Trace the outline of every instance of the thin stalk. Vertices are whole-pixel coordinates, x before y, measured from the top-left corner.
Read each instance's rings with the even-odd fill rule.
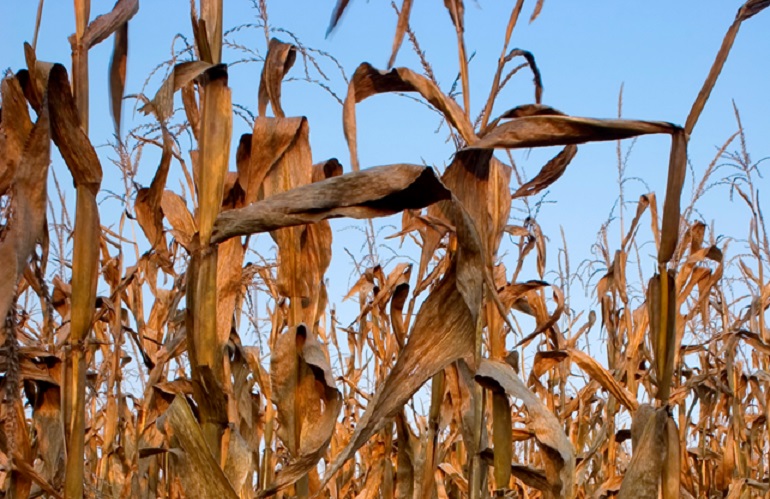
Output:
[[[473,439],[472,454],[469,459],[470,463],[470,468],[469,489],[470,499],[480,499],[482,496],[482,477],[481,442],[483,430],[485,423],[484,413],[486,392],[480,384],[474,383],[472,388],[474,393],[474,405],[473,410],[474,416]],[[482,354],[482,346],[483,340],[482,336],[483,316],[480,312],[477,319],[475,335],[475,350],[474,355],[476,366],[480,365]]]
[[[438,432],[440,413],[444,395],[445,387],[445,377],[444,370],[433,376],[431,388],[431,403],[429,412],[427,442],[425,452],[425,460],[422,475],[422,497],[428,499],[432,498],[435,487],[434,472],[437,464]]]

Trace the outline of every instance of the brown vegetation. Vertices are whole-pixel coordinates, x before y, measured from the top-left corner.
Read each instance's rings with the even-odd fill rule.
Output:
[[[222,0],[202,0],[192,19],[194,60],[176,63],[152,99],[145,98],[143,110],[157,121],[151,132],[132,133],[130,139],[161,148],[161,159],[149,188],[128,189],[126,209],[142,227],[142,240],[120,234],[102,225],[97,200],[104,170],[88,135],[88,50],[114,36],[110,83],[113,116],[119,138],[130,20],[139,8],[139,0],[119,0],[111,12],[91,20],[89,0],[75,0],[72,70],[36,59],[34,46],[26,45],[27,67],[3,79],[0,130],[0,194],[3,198],[0,232],[0,315],[3,319],[0,483],[6,497],[386,497],[659,497],[746,497],[769,493],[768,416],[770,341],[764,313],[770,294],[765,274],[770,252],[747,152],[736,156],[745,187],[734,186],[751,210],[750,255],[734,259],[680,201],[686,170],[688,141],[742,24],[770,3],[750,0],[739,10],[683,128],[670,123],[573,117],[542,104],[540,76],[532,53],[507,48],[524,2],[514,4],[493,86],[479,120],[470,115],[463,1],[444,0],[456,32],[463,104],[440,89],[423,58],[424,75],[403,67],[383,71],[364,63],[354,71],[343,106],[344,131],[350,150],[350,174],[335,159],[312,164],[307,118],[284,116],[280,89],[297,56],[297,46],[270,39],[258,92],[258,113],[251,133],[239,137],[235,165],[229,165],[234,112],[223,48]],[[600,244],[607,270],[594,287],[601,315],[564,314],[566,288],[545,282],[547,244],[536,221],[510,226],[512,200],[536,194],[560,179],[582,143],[623,139],[648,134],[671,135],[667,186],[660,210],[655,193],[643,195],[618,248]],[[445,172],[410,163],[362,168],[357,155],[356,104],[385,92],[415,93],[444,116],[457,149]],[[420,246],[419,264],[365,268],[348,296],[359,298],[360,310],[349,328],[341,328],[328,302],[324,277],[332,260],[330,217],[370,218],[403,213],[399,237],[412,237]],[[61,197],[46,185],[53,141],[70,171],[78,197],[72,230],[63,204],[55,212],[61,219],[50,234],[46,207]],[[536,102],[493,117],[489,113],[518,56],[534,74]],[[515,165],[494,155],[512,148],[564,147],[533,179],[510,188]],[[637,251],[638,228],[650,224],[657,253],[657,271],[637,288],[627,279],[629,255]],[[270,299],[264,348],[242,342],[241,331],[265,318],[245,308],[254,287]],[[278,250],[258,264],[244,262],[252,235],[269,232]],[[593,358],[579,346],[597,320],[607,335],[606,359]],[[751,303],[730,300],[725,277],[728,266],[741,272]],[[400,7],[391,65],[409,29],[410,0]],[[498,249],[506,233],[518,241],[519,257],[503,260]],[[72,257],[56,272],[47,266],[52,245],[61,259],[71,237]],[[129,180],[134,160],[122,142],[116,148],[118,165]],[[430,380],[428,413],[416,411],[409,401]],[[181,129],[189,130],[198,146],[186,157],[175,140]],[[188,185],[176,191],[167,183],[172,164],[183,170]],[[173,126],[175,92],[181,92],[185,123]],[[127,383],[122,371],[127,364],[138,368],[140,384]],[[524,263],[533,258],[538,279],[522,280]],[[523,332],[515,318],[530,316],[536,329]],[[332,28],[349,3],[341,0],[334,9]],[[696,181],[696,201],[714,170]],[[255,3],[267,27],[266,1]]]

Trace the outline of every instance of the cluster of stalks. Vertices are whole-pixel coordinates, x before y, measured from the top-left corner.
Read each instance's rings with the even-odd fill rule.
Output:
[[[335,159],[320,161],[310,153],[308,119],[284,116],[280,87],[305,47],[269,38],[258,90],[258,112],[235,146],[232,136],[234,109],[224,53],[223,0],[193,2],[190,59],[172,62],[167,78],[141,108],[154,122],[141,136],[120,131],[130,21],[139,8],[139,0],[119,0],[110,12],[92,19],[89,0],[76,0],[71,69],[38,60],[34,45],[25,45],[27,67],[3,78],[0,123],[0,315],[3,319],[0,364],[0,484],[5,497],[337,497],[342,498],[623,497],[749,497],[770,493],[768,420],[770,340],[765,318],[770,289],[765,273],[770,255],[752,164],[740,129],[723,147],[715,163],[740,136],[742,151],[728,158],[739,168],[732,185],[750,209],[749,254],[732,254],[695,215],[694,205],[713,181],[713,164],[697,180],[692,203],[681,209],[688,142],[742,23],[770,3],[750,0],[740,8],[683,128],[671,123],[573,117],[543,104],[541,79],[533,53],[508,47],[525,2],[513,5],[493,83],[480,116],[471,116],[463,0],[445,0],[457,42],[462,104],[440,89],[421,53],[424,75],[400,66],[384,71],[362,63],[351,77],[342,109],[350,172]],[[660,206],[654,192],[641,196],[616,248],[603,231],[598,247],[604,272],[591,288],[601,313],[576,313],[567,302],[573,277],[565,256],[556,284],[547,282],[546,238],[534,217],[512,224],[511,208],[556,183],[584,142],[614,141],[648,134],[671,135],[667,184]],[[361,167],[357,151],[356,104],[387,92],[414,93],[443,115],[456,150],[443,173],[417,163]],[[103,166],[89,138],[89,49],[110,37],[114,39],[110,89],[120,172],[129,177],[138,169],[126,141],[161,149],[160,161],[149,187],[128,186],[120,217],[105,226],[99,204]],[[399,213],[403,218],[396,237],[412,239],[419,247],[416,266],[405,260],[365,267],[346,298],[359,300],[356,317],[337,317],[326,291],[326,277],[332,258],[331,218],[370,219]],[[535,102],[490,116],[502,86],[523,66],[534,74]],[[73,228],[64,204],[58,190],[47,187],[53,142],[68,168],[77,191]],[[507,150],[549,146],[563,148],[531,179],[525,182]],[[629,279],[639,255],[641,226],[650,226],[658,263],[653,275]],[[412,0],[402,0],[390,63],[392,67],[405,35],[415,40],[409,25]],[[259,233],[269,233],[276,251],[245,263]],[[584,349],[598,329],[606,336],[606,348],[592,357]],[[270,32],[265,1],[255,2],[266,36]],[[185,180],[176,192],[168,180],[173,166]],[[350,2],[340,0],[331,15],[333,28]],[[189,155],[179,149],[182,130],[193,138]],[[514,240],[517,255],[501,252],[502,241]],[[246,331],[256,331],[259,345],[248,344]],[[49,252],[57,255],[59,269],[49,268]],[[182,112],[173,108],[176,93],[181,93]],[[136,223],[142,235],[128,236]],[[510,70],[517,57],[526,63]]]

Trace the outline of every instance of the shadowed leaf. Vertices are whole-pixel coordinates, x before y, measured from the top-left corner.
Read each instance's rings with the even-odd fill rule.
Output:
[[[282,81],[294,63],[296,58],[296,48],[294,45],[285,43],[275,38],[270,40],[267,54],[261,76],[258,94],[258,112],[260,117],[264,117],[268,103],[270,103],[273,113],[277,117],[285,117],[281,104],[281,87]]]

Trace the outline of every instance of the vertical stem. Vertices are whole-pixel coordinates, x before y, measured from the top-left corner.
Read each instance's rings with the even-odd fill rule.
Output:
[[[93,243],[99,239],[100,226],[95,196],[87,187],[79,186],[77,192],[73,261],[71,329],[70,337],[71,353],[67,367],[67,376],[65,380],[65,416],[68,453],[65,480],[65,494],[67,498],[83,498],[85,423],[85,377],[86,373],[85,350],[85,343],[90,330],[94,310],[98,268],[98,244]]]
[[[469,447],[469,451],[473,453],[470,457],[470,470],[469,489],[470,499],[479,499],[481,495],[482,480],[481,443],[482,434],[485,423],[484,413],[485,401],[485,390],[477,383],[473,383],[474,402],[473,413],[474,411],[473,445]],[[475,350],[474,355],[476,366],[480,365],[482,352],[482,337],[483,315],[479,313],[477,319],[475,335]]]
[[[424,466],[422,472],[422,498],[432,498],[435,485],[434,473],[436,464],[438,437],[438,429],[441,409],[445,388],[445,373],[442,371],[433,376],[431,388],[431,403],[429,411],[427,443],[426,445]]]

